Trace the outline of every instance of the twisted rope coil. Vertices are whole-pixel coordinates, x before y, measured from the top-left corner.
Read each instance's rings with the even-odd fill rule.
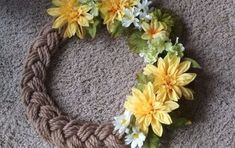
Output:
[[[21,86],[22,90],[22,96],[23,102],[26,107],[27,116],[34,127],[39,134],[47,141],[56,145],[61,148],[123,148],[125,147],[122,141],[122,135],[117,134],[113,130],[113,125],[110,123],[98,125],[98,124],[87,123],[83,124],[79,123],[79,121],[72,119],[64,114],[59,109],[47,93],[47,90],[45,85],[46,75],[46,71],[49,66],[51,58],[58,48],[60,43],[63,41],[63,29],[59,30],[52,29],[51,24],[47,24],[42,30],[30,48],[28,56],[26,61],[22,78]]]

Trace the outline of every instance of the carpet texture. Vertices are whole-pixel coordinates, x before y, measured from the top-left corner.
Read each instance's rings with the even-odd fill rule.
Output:
[[[235,33],[235,4],[234,0],[157,0],[156,4],[173,10],[183,21],[185,25],[185,32],[184,43],[187,50],[187,54],[198,60],[203,68],[195,82],[195,90],[196,94],[195,101],[188,103],[189,113],[193,122],[191,126],[177,130],[167,135],[167,140],[163,141],[165,147],[180,148],[196,147],[205,148],[235,148],[235,142]],[[86,121],[100,122],[110,120],[114,116],[120,113],[126,96],[135,82],[135,76],[144,66],[143,59],[134,54],[129,52],[125,38],[112,39],[105,30],[102,30],[94,40],[88,39],[82,40],[72,39],[58,51],[52,61],[48,76],[48,91],[59,105],[61,109],[79,119]],[[56,147],[43,141],[35,132],[28,122],[25,113],[25,109],[20,98],[20,81],[24,62],[26,54],[32,40],[43,25],[52,20],[45,11],[50,5],[49,0],[1,0],[0,3],[0,114],[0,148],[51,148]]]

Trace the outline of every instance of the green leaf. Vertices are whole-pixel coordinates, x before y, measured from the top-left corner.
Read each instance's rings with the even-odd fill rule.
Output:
[[[148,76],[149,75],[144,75],[143,73],[139,73],[138,75],[137,73],[137,81],[140,83],[146,84],[151,81],[153,81],[153,76],[152,75]]]
[[[144,143],[143,148],[158,148],[158,147],[160,143],[160,138],[153,132],[151,128],[150,129],[150,130]]]
[[[144,32],[138,31],[133,32],[131,35],[130,35],[128,39],[128,43],[130,50],[134,52],[139,53],[142,51],[144,51],[148,49],[148,46],[147,41],[142,39],[141,37],[143,33]]]
[[[138,75],[137,73],[137,78],[136,78],[138,82],[135,86],[136,88],[142,91],[144,90],[145,85],[149,82],[153,82],[154,78],[153,79],[153,75],[149,75],[149,76],[142,74],[144,73],[139,73]]]
[[[167,26],[168,30],[171,31],[171,27],[175,26],[174,25],[174,23],[175,19],[173,14],[172,16],[172,12],[168,10],[164,9],[160,10],[161,9],[156,9],[153,11],[153,15],[155,19],[156,17],[158,21]]]
[[[185,61],[190,61],[191,63],[191,67],[201,69],[202,68],[198,62],[193,59],[189,58],[184,58]]]
[[[99,19],[95,19],[93,23],[87,28],[86,28],[89,34],[92,38],[95,38],[97,31],[97,27],[100,23],[100,20]]]
[[[172,118],[172,122],[174,122],[170,125],[169,126],[170,129],[174,129],[182,127],[189,125],[191,125],[192,124],[190,120],[185,118],[179,117],[181,118]]]
[[[111,27],[109,31],[114,38],[115,36],[115,38],[120,36],[121,35],[125,32],[126,28],[123,27],[120,21],[115,21],[111,26]]]

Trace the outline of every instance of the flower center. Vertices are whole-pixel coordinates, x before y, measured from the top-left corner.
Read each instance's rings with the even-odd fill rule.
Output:
[[[164,84],[168,89],[172,89],[174,84],[176,83],[175,79],[171,76],[167,74],[167,75],[164,76]]]
[[[127,120],[126,119],[122,119],[121,121],[121,125],[125,125],[123,126],[128,125]]]
[[[132,135],[133,139],[138,139],[139,138],[139,134],[135,133]]]
[[[152,38],[154,38],[154,34],[155,35],[161,31],[153,27],[151,27],[148,31],[149,36]]]

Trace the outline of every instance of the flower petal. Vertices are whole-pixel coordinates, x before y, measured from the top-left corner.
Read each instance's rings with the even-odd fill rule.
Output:
[[[193,100],[194,98],[193,91],[191,89],[183,87],[181,87],[181,90],[183,95],[185,99],[189,100]]]
[[[167,124],[168,125],[172,123],[172,122],[171,118],[167,112],[161,111],[156,111],[158,112],[154,115],[155,119],[156,119],[160,122],[164,124]]]
[[[52,27],[55,28],[60,28],[66,23],[66,19],[63,15],[59,17],[54,21],[54,22]]]
[[[190,61],[183,61],[185,62],[181,62],[178,67],[178,75],[180,75],[187,71],[190,67],[191,63]]]
[[[154,133],[160,137],[161,137],[163,132],[163,128],[161,124],[158,120],[154,119],[152,123],[151,124],[152,128]]]
[[[76,31],[77,31],[78,27],[77,23],[71,23],[70,25],[69,23],[65,31],[66,37],[69,37],[70,38],[75,35]]]
[[[177,72],[177,68],[178,68],[180,62],[180,58],[172,58],[174,59],[170,60],[168,71],[168,73],[172,75],[176,73]]]
[[[132,90],[132,95],[140,100],[146,99],[145,98],[144,94],[138,89],[134,88]]]
[[[180,98],[174,89],[172,89],[168,91],[168,93],[169,99],[177,102]]]
[[[179,104],[173,101],[166,101],[164,104],[167,108],[166,112],[170,112],[178,108],[179,108]]]
[[[177,80],[176,85],[180,86],[184,86],[189,84],[190,83],[195,79],[197,75],[194,73],[185,73],[183,74],[179,76],[178,75],[176,82]]]
[[[149,30],[150,26],[148,23],[144,22],[143,21],[142,26],[143,30],[146,32]]]
[[[65,0],[52,0],[52,3],[56,6],[61,6],[67,3],[66,2]]]
[[[145,95],[146,94],[148,101],[152,100],[156,100],[155,99],[154,89],[153,86],[151,82],[150,81],[147,85],[145,90],[144,91]],[[147,94],[146,92],[147,90]]]
[[[57,16],[61,15],[61,13],[60,8],[49,8],[47,11],[47,12],[49,15],[57,17]]]
[[[158,101],[164,102],[166,100],[167,96],[167,91],[164,87],[160,87],[160,89],[158,89],[156,99]]]
[[[147,75],[156,74],[158,70],[156,66],[149,64],[144,68],[144,70],[143,74]]]

